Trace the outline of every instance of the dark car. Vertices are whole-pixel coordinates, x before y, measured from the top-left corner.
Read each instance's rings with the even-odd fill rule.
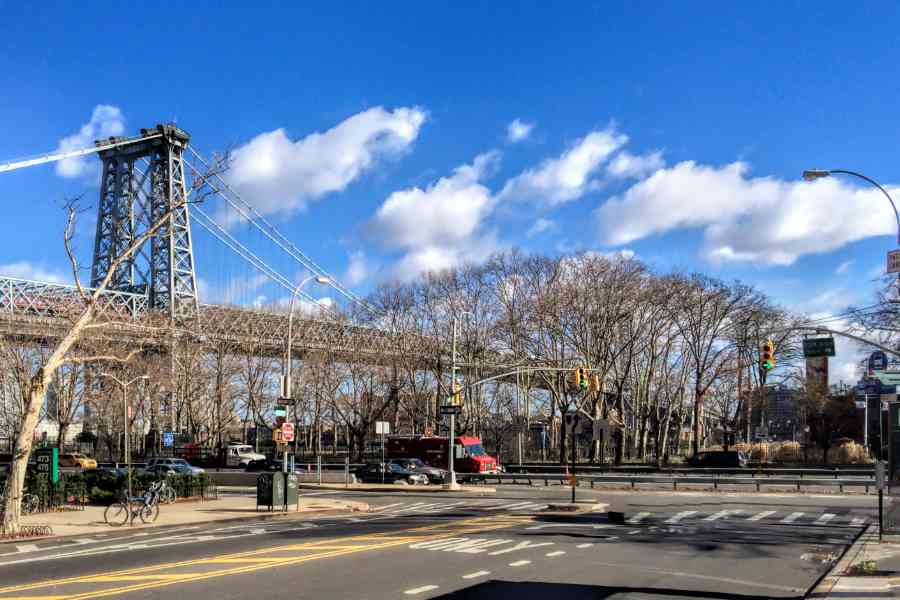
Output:
[[[737,451],[704,451],[692,456],[688,461],[689,466],[700,468],[742,468],[747,465],[748,459],[744,453]]]
[[[428,478],[425,474],[412,471],[405,469],[398,464],[390,463],[385,463],[382,470],[382,463],[370,463],[354,472],[356,477],[361,483],[387,483],[420,484],[424,485],[428,483]]]
[[[245,467],[246,472],[282,472],[282,461],[276,459],[266,458],[264,459],[258,459],[250,460]],[[306,470],[296,465],[295,464],[294,471],[296,473],[305,473]]]
[[[391,459],[388,463],[399,465],[400,467],[412,472],[425,474],[428,479],[428,482],[432,484],[442,484],[449,472],[445,470],[427,465],[421,459],[415,458],[400,458],[398,459]]]

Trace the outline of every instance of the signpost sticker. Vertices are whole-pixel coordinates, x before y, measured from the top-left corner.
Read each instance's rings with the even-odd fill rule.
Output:
[[[887,262],[886,273],[896,273],[900,272],[900,250],[894,250],[888,252],[887,257]]]

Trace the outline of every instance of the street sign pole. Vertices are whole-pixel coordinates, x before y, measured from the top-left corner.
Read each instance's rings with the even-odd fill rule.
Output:
[[[577,479],[575,473],[576,451],[576,443],[575,428],[573,425],[571,436],[571,465],[570,469],[571,473],[571,501],[574,505],[576,501],[576,493]]]

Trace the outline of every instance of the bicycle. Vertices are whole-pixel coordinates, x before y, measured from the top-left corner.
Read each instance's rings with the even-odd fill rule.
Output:
[[[40,499],[36,494],[26,493],[22,495],[21,508],[21,514],[28,515],[37,512],[40,507]],[[0,493],[0,515],[3,515],[5,504],[5,498],[4,494]]]
[[[177,494],[174,489],[163,480],[160,483],[159,496],[160,494],[160,502],[163,504],[169,504],[174,503],[177,499]]]
[[[136,517],[146,524],[154,522],[159,514],[160,491],[162,482],[158,482],[151,485],[150,489],[141,496],[133,496],[125,500],[111,504],[104,512],[104,519],[110,525],[115,527],[123,525],[131,519],[132,523]]]

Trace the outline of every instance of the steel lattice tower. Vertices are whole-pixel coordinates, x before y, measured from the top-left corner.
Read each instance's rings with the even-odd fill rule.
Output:
[[[158,125],[153,129],[142,129],[140,136],[122,145],[100,152],[102,174],[91,276],[91,287],[98,286],[108,272],[111,264],[134,240],[142,235],[168,211],[174,209],[172,216],[141,248],[119,266],[109,284],[109,289],[148,295],[149,308],[167,312],[173,321],[196,316],[198,311],[198,300],[185,177],[183,154],[188,145],[189,134],[173,125]],[[112,140],[102,140],[95,144],[107,144]]]

